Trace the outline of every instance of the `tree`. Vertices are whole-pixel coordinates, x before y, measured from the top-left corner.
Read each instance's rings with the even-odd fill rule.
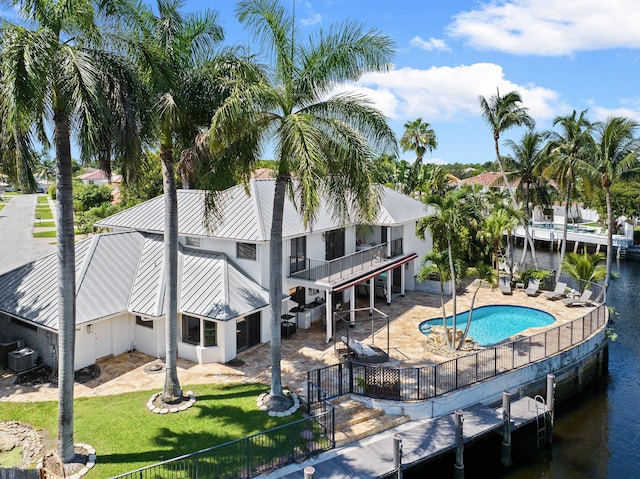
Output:
[[[468,269],[466,273],[476,276],[477,280],[475,289],[472,298],[465,328],[457,346],[457,349],[461,349],[468,335],[468,334],[472,320],[476,297],[484,280],[493,288],[497,283],[497,273],[489,266],[480,262],[473,267]]]
[[[507,163],[512,177],[519,179],[514,196],[522,202],[527,221],[525,227],[531,217],[530,205],[537,205],[546,206],[550,204],[550,199],[548,181],[540,174],[540,167],[547,161],[544,145],[548,135],[531,130],[525,133],[519,143],[507,139],[506,143],[512,151],[512,156],[507,157]],[[521,262],[521,266],[525,263],[528,241],[525,240]],[[536,266],[537,264],[534,246],[532,243],[532,257]]]
[[[483,96],[479,97],[480,104],[482,115],[492,130],[497,163],[503,178],[504,184],[509,194],[513,207],[517,206],[515,195],[508,180],[503,164],[499,148],[499,141],[501,133],[514,127],[526,126],[529,128],[533,128],[535,124],[534,120],[527,114],[527,109],[520,106],[522,100],[520,94],[514,91],[510,92],[502,97],[497,89],[497,94],[487,99]],[[531,246],[532,252],[534,252],[533,243],[529,233],[528,222],[524,225],[525,235],[525,239]]]
[[[607,290],[611,275],[611,267],[613,256],[613,232],[615,227],[611,193],[611,186],[620,180],[636,176],[640,173],[640,165],[638,161],[638,150],[640,142],[636,136],[636,132],[640,125],[634,121],[627,118],[617,117],[610,117],[606,121],[596,124],[595,132],[593,158],[593,175],[604,190],[607,214],[607,239],[606,272],[604,280],[603,291]]]
[[[272,144],[277,168],[271,224],[269,293],[271,322],[271,409],[278,409],[289,406],[289,399],[283,395],[281,375],[280,328],[282,293],[282,231],[284,202],[287,194],[297,206],[305,225],[314,223],[323,193],[327,195],[336,216],[344,219],[357,210],[366,222],[371,218],[379,204],[378,188],[372,184],[375,159],[381,153],[395,154],[397,146],[395,138],[384,117],[365,97],[351,93],[331,95],[332,90],[341,83],[357,80],[364,73],[370,71],[385,71],[390,67],[393,45],[391,39],[375,30],[364,31],[361,25],[351,22],[342,23],[303,42],[292,18],[276,0],[245,0],[239,2],[235,13],[269,56],[270,68],[248,85],[239,83],[212,118],[209,139],[212,152],[219,161],[214,166],[233,171],[236,177],[246,181],[267,144]]]
[[[583,292],[587,285],[605,279],[607,273],[607,269],[605,264],[607,256],[603,253],[588,254],[585,248],[582,253],[569,252],[563,260],[563,268],[568,275],[578,280],[579,286],[579,291]]]
[[[51,125],[56,156],[57,199],[58,297],[58,375],[59,379],[58,450],[64,462],[74,458],[73,429],[73,399],[75,326],[75,262],[72,183],[71,134],[74,134],[84,159],[97,156],[108,134],[114,153],[126,158],[136,155],[139,148],[139,113],[145,109],[137,107],[145,98],[132,65],[109,40],[119,40],[119,36],[108,33],[125,22],[106,22],[112,12],[109,2],[96,3],[89,0],[75,0],[40,2],[14,0],[8,2],[23,18],[16,24],[5,19],[0,27],[2,89],[0,99],[5,131],[13,133],[13,138],[26,137],[29,133],[35,135],[44,146],[48,146],[46,123]],[[24,153],[24,143],[13,146]]]
[[[400,140],[400,145],[403,151],[415,151],[416,155],[416,159],[410,170],[410,174],[407,179],[407,185],[404,192],[408,194],[413,193],[417,186],[421,185],[423,173],[422,164],[423,157],[427,150],[431,152],[437,147],[437,141],[435,131],[430,128],[430,124],[422,121],[422,117],[413,121],[409,121],[404,124],[405,131]]]
[[[556,281],[559,281],[566,249],[569,209],[571,198],[575,190],[577,182],[581,180],[581,174],[590,170],[590,166],[588,162],[592,141],[591,132],[593,127],[586,117],[586,110],[582,111],[578,116],[575,109],[572,114],[563,117],[559,116],[554,119],[554,126],[560,125],[562,132],[550,132],[550,139],[546,146],[548,155],[546,164],[542,172],[544,176],[554,179],[565,194],[565,218],[560,256],[560,263],[556,275]]]

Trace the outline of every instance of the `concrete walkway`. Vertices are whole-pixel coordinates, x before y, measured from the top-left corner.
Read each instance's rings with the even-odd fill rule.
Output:
[[[6,205],[0,212],[0,274],[4,273],[38,258],[57,251],[55,245],[49,244],[53,239],[49,238],[40,240],[33,238],[33,232],[37,199],[37,194],[5,196]]]

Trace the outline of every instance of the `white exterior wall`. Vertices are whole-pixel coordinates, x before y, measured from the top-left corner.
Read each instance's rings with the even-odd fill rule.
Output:
[[[133,331],[133,349],[158,358],[164,357],[164,320],[157,319],[148,322],[154,327],[150,328],[136,324],[134,315],[132,315]],[[160,344],[163,347],[160,349]]]
[[[416,290],[417,287],[415,277],[420,270],[422,257],[433,248],[431,234],[425,234],[425,240],[419,239],[416,235],[416,222],[414,222],[403,225],[403,245],[404,253],[416,252],[419,256],[417,259],[408,263],[405,270],[406,278],[406,290]]]

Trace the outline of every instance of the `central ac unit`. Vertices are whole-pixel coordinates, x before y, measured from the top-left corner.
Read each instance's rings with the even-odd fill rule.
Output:
[[[15,372],[19,372],[24,371],[31,368],[35,366],[38,355],[37,351],[30,348],[23,348],[18,350],[13,351],[8,354],[8,361],[9,369]]]
[[[16,339],[0,338],[0,367],[6,367],[8,364],[8,356],[9,352],[19,349],[23,348],[25,343],[20,339]]]

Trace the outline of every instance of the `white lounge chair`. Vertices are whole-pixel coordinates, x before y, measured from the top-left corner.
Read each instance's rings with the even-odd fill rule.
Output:
[[[530,279],[527,288],[523,291],[529,296],[536,296],[540,293],[539,288],[539,280],[535,279]]]
[[[564,296],[564,292],[567,288],[567,284],[563,282],[557,282],[554,290],[544,293],[543,294],[544,297],[551,300],[555,300],[559,299]]]
[[[591,304],[591,300],[590,299],[592,295],[592,290],[585,289],[579,298],[568,298],[563,300],[563,303],[567,306],[571,307],[572,306],[585,306]]]
[[[509,280],[506,278],[501,278],[499,281],[499,287],[503,295],[512,295],[513,293]]]

